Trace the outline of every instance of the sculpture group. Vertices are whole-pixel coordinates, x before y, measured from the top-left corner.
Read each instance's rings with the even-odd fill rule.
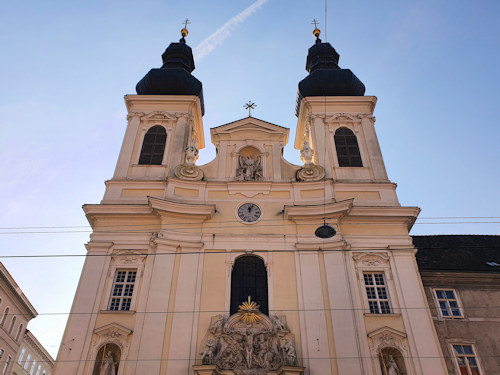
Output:
[[[221,369],[231,369],[237,374],[259,374],[265,374],[269,371],[278,369],[282,365],[297,366],[297,357],[293,335],[289,331],[286,325],[284,316],[276,316],[268,317],[258,311],[256,320],[252,322],[243,322],[238,313],[227,318],[223,315],[213,316],[204,345],[204,350],[200,353],[203,364],[215,364]]]

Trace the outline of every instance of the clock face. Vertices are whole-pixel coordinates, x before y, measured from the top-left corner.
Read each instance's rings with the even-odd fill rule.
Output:
[[[256,222],[261,216],[261,210],[256,204],[250,203],[245,203],[239,207],[237,212],[240,219],[245,222]]]

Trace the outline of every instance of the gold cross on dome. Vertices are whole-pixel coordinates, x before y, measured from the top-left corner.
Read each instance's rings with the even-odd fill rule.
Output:
[[[249,112],[249,117],[251,117],[251,111],[253,108],[254,110],[256,106],[257,105],[249,100],[250,101],[243,106],[246,110],[247,108]]]

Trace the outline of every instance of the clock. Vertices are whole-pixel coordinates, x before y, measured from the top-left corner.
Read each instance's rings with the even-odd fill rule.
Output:
[[[248,223],[252,223],[258,221],[260,218],[262,213],[260,207],[253,203],[246,203],[244,204],[243,204],[238,208],[237,213],[238,217],[243,221]]]

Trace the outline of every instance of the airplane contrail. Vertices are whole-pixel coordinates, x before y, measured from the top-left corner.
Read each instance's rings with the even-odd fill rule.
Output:
[[[237,26],[242,23],[251,15],[270,0],[257,0],[248,7],[233,17],[221,27],[195,47],[194,54],[195,61],[200,61],[209,54],[229,36],[231,31]]]

